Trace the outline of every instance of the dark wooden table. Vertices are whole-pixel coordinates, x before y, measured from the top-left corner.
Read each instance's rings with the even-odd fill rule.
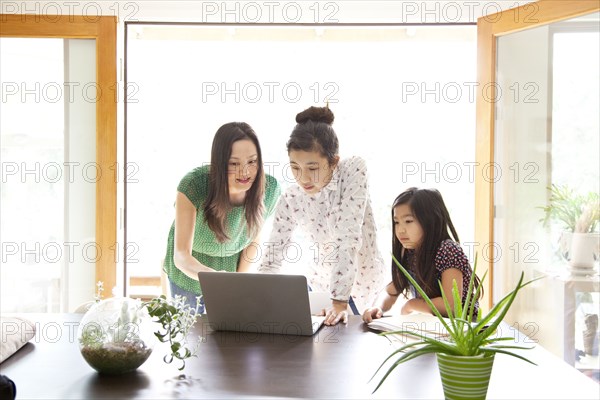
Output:
[[[32,341],[0,365],[0,373],[9,376],[17,385],[18,399],[96,399],[117,398],[140,399],[193,398],[349,398],[442,399],[443,395],[435,356],[425,356],[398,367],[373,396],[375,381],[368,381],[381,362],[397,345],[367,329],[358,317],[351,317],[348,325],[324,327],[313,337],[306,337],[228,332],[212,332],[204,317],[195,325],[194,334],[201,337],[198,357],[188,360],[184,372],[163,362],[164,348],[157,344],[149,360],[134,373],[117,376],[106,376],[96,373],[84,360],[79,351],[76,335],[81,314],[31,314],[24,316],[37,323],[37,333]],[[487,399],[598,399],[600,391],[597,384],[542,348],[526,351],[526,356],[538,363],[537,367],[506,356],[496,356]]]

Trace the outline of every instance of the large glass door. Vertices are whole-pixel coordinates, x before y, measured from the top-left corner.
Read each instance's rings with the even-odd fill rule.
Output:
[[[368,164],[370,189],[377,223],[379,244],[383,257],[390,262],[391,231],[390,204],[399,193],[411,186],[438,188],[443,194],[466,250],[473,239],[473,188],[472,177],[475,104],[470,92],[475,78],[475,58],[476,30],[474,26],[380,26],[376,25],[340,26],[224,26],[126,22],[127,42],[126,72],[128,93],[126,129],[126,219],[127,251],[125,259],[130,284],[128,296],[160,294],[160,277],[169,228],[174,220],[174,197],[179,180],[192,168],[209,163],[212,138],[220,124],[233,120],[246,121],[256,130],[261,142],[265,169],[285,187],[294,183],[285,146],[297,112],[308,106],[329,104],[336,115],[335,128],[339,135],[341,157],[362,156]],[[301,236],[293,243],[296,251],[287,264],[290,272],[301,273],[319,247]],[[260,240],[259,255],[269,245],[270,221],[266,221]],[[252,60],[241,68],[240,60]]]
[[[0,229],[2,240],[2,310],[10,312],[54,312],[72,310],[90,298],[90,288],[94,288],[95,274],[95,261],[101,254],[95,242],[95,184],[98,178],[98,170],[95,160],[95,71],[95,41],[86,39],[14,38],[0,38],[0,63],[3,92],[3,116],[0,126],[2,157],[2,206],[0,213],[3,222]]]
[[[116,284],[116,180],[116,102],[109,89],[116,89],[116,21],[112,18],[98,18],[95,23],[79,24],[79,17],[53,19],[52,23],[36,20],[35,16],[3,16],[0,43],[2,102],[0,137],[2,155],[1,208],[1,312],[45,312],[72,311],[81,303],[93,299],[96,281],[104,281],[110,293]]]
[[[580,2],[540,1],[503,15],[489,16],[479,22],[479,82],[489,82],[493,90],[480,97],[478,104],[478,159],[494,167],[487,180],[478,182],[478,208],[476,236],[492,250],[483,253],[484,259],[492,270],[491,303],[500,298],[512,287],[522,270],[530,278],[545,277],[522,292],[508,316],[511,325],[596,380],[600,369],[597,345],[598,327],[590,322],[599,317],[599,294],[598,257],[600,245],[598,230],[600,171],[599,149],[600,69],[600,26],[597,2]],[[583,262],[576,255],[576,235],[589,242]],[[553,207],[559,200],[561,208]]]

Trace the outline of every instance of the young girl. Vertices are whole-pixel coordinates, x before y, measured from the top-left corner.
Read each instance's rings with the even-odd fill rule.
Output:
[[[438,190],[410,188],[397,197],[392,206],[392,222],[394,227],[392,245],[393,255],[409,272],[429,297],[442,315],[447,316],[438,281],[441,281],[445,295],[452,308],[454,303],[452,293],[453,281],[456,281],[464,305],[472,272],[467,257],[458,243],[459,239],[441,195]],[[368,323],[381,316],[393,306],[400,294],[406,295],[410,288],[413,297],[402,306],[401,313],[406,314],[413,312],[431,313],[430,308],[402,273],[394,262],[392,262],[392,279],[375,303],[363,313],[363,320]],[[475,285],[479,285],[479,280],[476,276]],[[475,314],[478,307],[476,302]]]
[[[280,192],[276,179],[264,173],[260,144],[254,131],[247,123],[233,122],[220,126],[213,140],[210,165],[196,168],[183,177],[179,185],[175,204],[176,216],[169,233],[167,252],[164,263],[164,269],[170,281],[171,294],[185,296],[188,302],[195,308],[197,296],[201,295],[197,272],[202,271],[244,272],[249,268],[249,261],[256,258],[256,254],[248,254],[257,248],[256,239],[265,218],[272,214]],[[201,302],[200,313],[205,308]]]
[[[368,188],[366,162],[357,156],[340,161],[337,136],[332,127],[334,116],[329,108],[310,107],[296,116],[296,125],[287,143],[290,165],[297,185],[291,186],[281,197],[276,210],[269,245],[265,247],[264,258],[258,271],[274,273],[279,271],[294,230],[301,227],[311,242],[312,260],[307,277],[312,290],[330,293],[331,306],[325,310],[325,324],[332,325],[347,321],[348,307],[356,315],[373,301],[373,293],[382,283],[383,261],[377,247],[375,223]]]

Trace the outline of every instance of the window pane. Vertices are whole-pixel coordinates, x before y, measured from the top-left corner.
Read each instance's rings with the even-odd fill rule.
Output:
[[[59,311],[61,259],[64,240],[64,184],[61,178],[64,155],[64,104],[61,100],[64,77],[63,60],[63,39],[26,39],[0,38],[0,63],[3,96],[2,103],[2,116],[0,124],[2,161],[2,198],[0,234],[2,238],[1,297],[0,305],[2,312],[34,312]]]
[[[288,161],[285,145],[295,123],[295,114],[312,105],[324,106],[327,100],[335,115],[334,127],[339,137],[341,158],[356,155],[366,158],[370,173],[371,193],[382,253],[387,262],[391,262],[391,203],[400,192],[411,186],[438,187],[443,194],[463,243],[473,240],[474,177],[471,172],[474,160],[476,33],[475,27],[269,27],[208,27],[136,25],[128,28],[127,85],[131,92],[127,110],[127,163],[134,180],[127,183],[127,245],[136,251],[134,257],[128,257],[127,271],[132,275],[159,274],[161,258],[165,255],[167,234],[174,217],[174,201],[178,181],[193,168],[209,162],[212,138],[219,126],[234,120],[248,122],[259,135],[267,170],[285,186],[294,184]],[[262,241],[268,241],[269,225],[263,230]],[[310,257],[311,251],[308,245],[303,254]]]
[[[599,108],[600,36],[598,30],[598,13],[587,16],[525,30],[499,37],[497,44],[498,57],[497,68],[498,85],[504,94],[496,103],[494,157],[502,175],[494,183],[494,238],[496,249],[494,260],[494,293],[496,301],[513,287],[521,272],[525,272],[526,278],[545,277],[520,293],[507,317],[509,323],[572,365],[597,379],[599,367],[597,354],[585,353],[584,336],[598,337],[597,327],[584,330],[586,314],[592,309],[598,310],[597,298],[599,285],[598,260],[600,237],[596,227],[578,232],[576,224],[565,224],[562,218],[547,218],[546,210],[554,203],[551,198],[562,193],[551,194],[548,188],[566,186],[566,190],[586,198],[596,196],[587,206],[573,198],[566,200],[555,215],[573,215],[575,220],[585,208],[598,212],[598,199],[600,164],[598,154],[600,131]],[[586,248],[581,257],[575,257],[578,248]]]
[[[73,311],[80,303],[94,299],[95,261],[101,256],[95,243],[95,185],[100,176],[95,161],[95,120],[97,92],[95,82],[95,40],[1,38],[0,54],[2,75],[2,117],[0,126],[2,159],[1,208],[2,267],[1,292],[2,300],[0,305],[2,312],[42,312]]]
[[[600,124],[598,113],[600,106],[600,35],[596,32],[570,32],[553,34],[553,77],[552,128],[552,182],[558,184],[568,184],[578,191],[585,192],[591,191],[598,192],[600,183],[600,160],[598,156]],[[572,179],[575,173],[578,179]]]

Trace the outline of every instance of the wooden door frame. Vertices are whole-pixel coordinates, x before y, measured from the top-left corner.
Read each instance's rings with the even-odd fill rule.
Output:
[[[494,168],[487,168],[485,174],[483,173],[486,166],[494,165],[495,113],[495,103],[489,99],[495,99],[497,53],[496,49],[497,37],[600,11],[600,0],[540,0],[522,6],[479,18],[477,25],[477,80],[479,87],[476,103],[476,164],[481,172],[476,174],[475,185],[475,234],[476,248],[479,254],[479,276],[487,269],[489,278],[485,283],[484,289],[487,295],[482,302],[482,306],[487,309],[493,304],[493,295],[492,291],[494,279],[493,273],[494,247],[494,224]]]
[[[0,14],[0,37],[37,38],[95,39],[96,43],[96,82],[99,95],[96,102],[96,165],[101,174],[96,183],[95,242],[99,249],[95,265],[96,281],[102,281],[107,289],[107,296],[111,296],[117,281],[115,252],[117,251],[117,181],[114,176],[118,172],[117,165],[117,63],[117,18],[113,16],[78,16],[68,15]]]

